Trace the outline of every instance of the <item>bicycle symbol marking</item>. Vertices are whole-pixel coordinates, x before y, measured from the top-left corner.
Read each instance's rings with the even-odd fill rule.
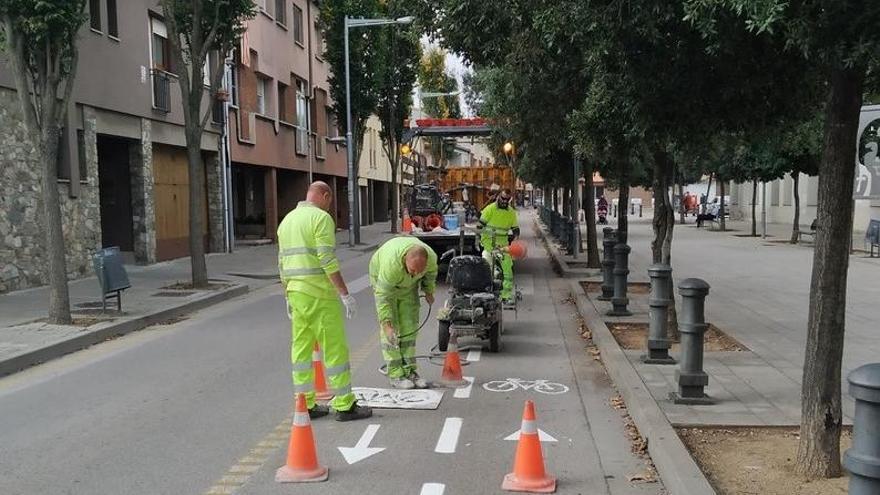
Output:
[[[533,391],[544,394],[556,395],[565,393],[569,391],[569,387],[563,384],[540,379],[538,380],[524,380],[520,378],[508,378],[504,380],[491,381],[483,384],[483,388],[488,391],[495,392],[511,392],[520,389],[527,391]]]

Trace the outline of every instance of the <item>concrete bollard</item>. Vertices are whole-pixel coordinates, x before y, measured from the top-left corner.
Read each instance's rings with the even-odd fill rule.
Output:
[[[614,287],[614,276],[613,271],[615,263],[613,250],[616,243],[616,236],[613,228],[605,227],[603,230],[603,251],[602,270],[603,278],[601,287],[602,293],[597,299],[599,300],[608,301],[613,297]]]
[[[704,388],[708,383],[708,376],[703,369],[704,335],[708,327],[704,316],[705,300],[710,288],[709,284],[700,279],[690,278],[679,283],[679,292],[682,297],[682,316],[680,320],[681,344],[680,366],[675,375],[679,386],[678,391],[670,394],[670,398],[677,404],[711,404],[715,402],[705,395]]]
[[[845,452],[843,460],[844,467],[850,472],[848,495],[875,495],[880,493],[880,362],[862,366],[851,372],[848,377],[850,394],[855,400],[855,412],[853,422],[852,447]]]
[[[620,243],[614,246],[615,263],[613,271],[614,277],[614,293],[611,300],[612,304],[612,309],[606,314],[609,316],[632,316],[631,312],[627,310],[628,301],[627,294],[628,258],[631,249],[627,244]]]
[[[649,300],[650,312],[650,323],[647,341],[648,354],[642,356],[642,361],[648,364],[675,364],[676,360],[669,356],[670,342],[667,338],[668,320],[668,308],[672,301],[670,278],[672,270],[670,266],[663,264],[654,264],[648,268],[651,284],[651,296]]]

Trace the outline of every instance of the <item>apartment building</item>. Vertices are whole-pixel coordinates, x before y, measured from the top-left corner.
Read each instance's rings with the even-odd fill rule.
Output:
[[[88,17],[79,38],[79,63],[64,132],[57,179],[61,200],[69,274],[73,278],[91,273],[91,254],[101,247],[118,246],[130,260],[143,264],[188,255],[188,179],[180,95],[170,54],[167,31],[157,0],[88,0]],[[45,284],[44,231],[39,195],[39,166],[34,161],[33,144],[28,140],[8,63],[0,57],[0,245],[0,292]],[[206,173],[205,245],[211,250],[221,250],[224,240],[219,150],[220,126],[212,123],[202,139]]]
[[[231,103],[229,113],[230,154],[232,162],[232,214],[236,238],[275,238],[278,222],[304,198],[309,183],[313,180],[325,180],[335,192],[334,211],[338,228],[348,228],[348,195],[346,149],[327,140],[340,135],[330,108],[328,79],[330,67],[322,58],[323,40],[318,26],[319,2],[310,0],[258,0],[259,14],[247,23],[247,31],[240,48],[235,52],[231,78]]]

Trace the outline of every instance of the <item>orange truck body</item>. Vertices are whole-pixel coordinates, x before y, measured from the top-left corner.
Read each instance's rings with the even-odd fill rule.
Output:
[[[508,189],[514,193],[516,182],[516,178],[512,168],[505,166],[485,166],[481,167],[448,167],[441,183],[441,190],[450,193],[453,201],[463,201],[462,190],[467,188],[470,201],[475,204],[480,210],[488,203],[488,194],[493,184],[497,185],[500,189]]]

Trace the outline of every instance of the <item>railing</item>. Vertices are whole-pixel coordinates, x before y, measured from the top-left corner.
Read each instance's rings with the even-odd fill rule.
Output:
[[[576,221],[562,215],[556,211],[544,206],[539,211],[540,219],[548,229],[550,233],[559,244],[566,250],[568,254],[574,254],[573,249],[578,244],[577,239]]]
[[[153,108],[165,113],[170,113],[170,77],[168,72],[154,68],[151,72],[153,95]]]

